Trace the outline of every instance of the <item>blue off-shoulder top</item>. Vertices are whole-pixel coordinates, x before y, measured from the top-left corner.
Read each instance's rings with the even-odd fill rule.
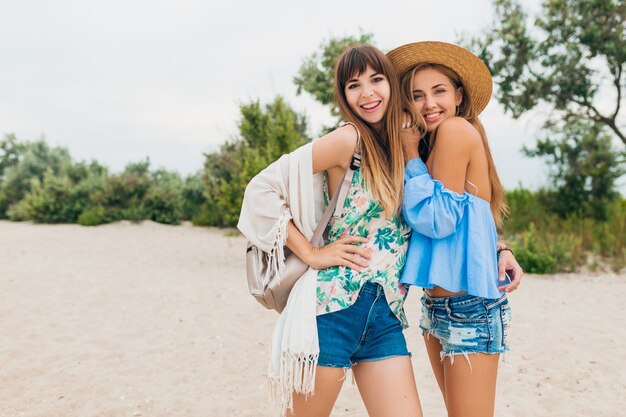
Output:
[[[492,299],[499,297],[504,293],[498,290],[497,239],[496,226],[490,208],[489,202],[466,192],[461,194],[445,188],[442,182],[433,179],[428,172],[425,163],[419,158],[413,158],[406,164],[404,176],[405,185],[402,211],[404,218],[413,230],[401,282],[426,288],[441,287],[451,292],[465,291],[471,295]]]

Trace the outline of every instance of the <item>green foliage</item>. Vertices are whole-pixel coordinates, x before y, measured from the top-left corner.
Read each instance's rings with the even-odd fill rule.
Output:
[[[358,36],[349,36],[341,38],[334,38],[323,42],[320,46],[321,52],[317,52],[305,58],[303,63],[293,81],[297,88],[298,95],[305,91],[312,95],[314,99],[322,104],[330,107],[331,114],[334,116],[339,116],[339,112],[334,99],[333,90],[333,75],[336,62],[341,53],[347,48],[353,45],[364,44],[371,44],[373,40],[373,34],[369,33],[362,33]]]
[[[50,147],[42,141],[31,143],[18,142],[13,135],[6,135],[0,146],[0,165],[4,171],[0,183],[0,214],[13,220],[28,220],[47,223],[78,223],[86,225],[95,225],[118,220],[140,221],[146,219],[169,224],[176,224],[200,210],[199,201],[206,203],[202,181],[199,174],[184,182],[178,174],[162,170],[150,171],[150,160],[128,164],[122,173],[110,176],[106,168],[96,162],[73,162],[65,149]],[[186,195],[193,200],[185,200]]]
[[[544,202],[551,192],[543,190],[534,193],[523,189],[518,189],[507,193],[507,198],[511,211],[510,217],[506,219],[503,228],[506,232],[505,238],[515,251],[516,258],[526,272],[541,273],[549,273],[558,271],[571,272],[578,270],[591,262],[596,263],[596,267],[610,268],[616,271],[622,270],[626,264],[626,200],[618,200],[609,204],[606,220],[599,220],[584,217],[579,213],[572,213],[567,217],[561,217],[552,211]]]
[[[59,175],[65,166],[71,164],[71,159],[69,153],[65,148],[55,147],[50,147],[42,140],[32,143],[15,144],[15,137],[7,136],[3,142],[12,151],[4,154],[3,164],[6,166],[3,172],[2,191],[0,195],[0,218],[6,218],[9,207],[17,203],[29,192],[35,178],[41,183],[44,179],[44,174],[49,170],[55,175]]]
[[[207,204],[200,206],[196,213],[192,216],[191,221],[194,226],[213,226],[219,224],[219,219],[216,213],[216,209],[214,205],[210,206],[207,202]]]
[[[497,87],[495,97],[514,118],[536,108],[546,115],[545,124],[548,133],[531,149],[523,149],[527,156],[545,158],[551,168],[552,191],[543,193],[543,203],[562,218],[575,215],[607,220],[610,205],[617,199],[616,181],[624,172],[624,151],[614,149],[611,144],[611,133],[626,145],[626,140],[619,124],[622,99],[626,85],[623,78],[626,58],[626,2],[613,0],[547,0],[543,2],[541,12],[531,23],[519,0],[494,0],[495,12],[494,23],[480,36],[471,40],[470,47],[488,64]],[[598,110],[606,105],[605,89],[612,89],[613,110],[607,113]]]
[[[32,179],[29,192],[18,203],[11,206],[8,211],[8,217],[12,220],[33,220],[37,222],[53,223],[70,222],[77,218],[76,207],[72,204],[63,203],[70,198],[70,179],[66,176],[56,176],[50,168],[44,173],[43,181],[36,178]]]
[[[73,198],[83,202],[85,208],[100,204],[104,198],[104,194],[108,177],[108,170],[97,162],[93,161],[88,164],[84,162],[75,163],[65,168],[65,174],[70,178],[72,186],[72,194]]]
[[[191,220],[193,223],[193,219],[199,215],[203,207],[207,205],[207,199],[204,193],[204,186],[201,173],[197,173],[186,178],[183,185],[181,199],[182,197],[182,218],[186,220]]]
[[[518,0],[494,0],[495,16],[493,25],[485,30],[483,35],[470,41],[470,48],[474,49],[489,66],[498,87],[496,94],[498,101],[516,118],[542,103],[551,108],[548,124],[578,119],[594,121],[609,128],[626,144],[626,138],[615,121],[619,119],[620,102],[624,92],[623,74],[626,57],[626,2],[613,0],[548,0],[543,2],[541,13],[537,16],[531,29],[527,15]],[[609,79],[611,87],[615,90],[614,110],[608,114],[600,113],[598,93],[604,79]]]
[[[250,179],[270,162],[260,155],[263,151],[257,153],[244,141],[223,144],[219,152],[206,155],[204,169],[205,193],[208,203],[203,213],[204,221],[217,226],[232,226],[236,224],[243,199],[245,188]]]
[[[241,119],[239,123],[241,138],[223,145],[218,152],[207,154],[204,166],[203,179],[205,186],[205,196],[207,203],[194,216],[194,224],[208,224],[220,226],[233,226],[237,223],[246,185],[261,170],[284,154],[290,152],[308,141],[306,134],[306,120],[289,107],[279,95],[274,101],[264,107],[257,101],[241,106]]]
[[[4,174],[7,169],[13,167],[18,164],[23,155],[26,148],[26,144],[18,142],[14,134],[5,134],[3,139],[0,142],[0,182],[4,180]]]
[[[108,216],[108,221],[115,221],[124,219],[137,222],[145,219],[148,217],[144,210],[142,203],[147,194],[151,184],[149,173],[150,162],[146,159],[145,161],[128,164],[125,169],[121,174],[110,176],[107,180],[101,201],[94,201],[98,204],[102,204],[107,210]]]
[[[538,249],[532,242],[533,234],[525,234],[520,242],[515,242],[512,246],[515,251],[516,259],[526,273],[545,274],[553,273],[557,271],[557,266],[554,258]]]
[[[594,122],[584,121],[573,121],[566,124],[563,129],[552,129],[551,136],[538,141],[534,149],[525,148],[524,152],[529,156],[547,159],[553,185],[553,191],[544,194],[543,202],[554,212],[563,218],[573,214],[604,220],[608,218],[608,213],[611,203],[620,197],[616,189],[616,181],[626,172],[624,168],[624,153],[612,148],[611,137],[602,131],[602,126]]]
[[[183,205],[182,196],[183,182],[179,175],[175,173],[168,172],[164,170],[159,170],[152,174],[152,183],[143,201],[143,208],[146,214],[147,218],[160,223],[169,224],[179,224],[183,215]]]
[[[515,251],[516,258],[525,271],[531,273],[551,273],[559,271],[571,272],[575,271],[586,262],[586,256],[582,250],[581,239],[578,235],[570,230],[565,230],[555,233],[548,240],[543,232],[539,232],[534,223],[530,223],[527,229],[518,235],[511,243]]]
[[[80,214],[89,205],[93,194],[97,195],[104,187],[106,176],[106,169],[94,161],[89,164],[83,162],[75,164],[67,164],[62,167],[60,172],[56,175],[51,168],[45,171],[42,181],[37,177],[31,178],[30,188],[19,202],[10,207],[7,214],[11,220],[30,220],[47,223],[73,223],[77,221]]]
[[[102,224],[107,223],[107,219],[106,212],[105,208],[101,206],[94,206],[86,209],[81,213],[77,220],[77,223],[84,226],[94,226]]]
[[[263,107],[258,100],[240,107],[241,118],[238,124],[241,137],[249,148],[254,150],[257,155],[268,163],[273,161],[282,155],[291,151],[306,142],[306,118],[292,110],[281,96],[277,96],[273,102]]]

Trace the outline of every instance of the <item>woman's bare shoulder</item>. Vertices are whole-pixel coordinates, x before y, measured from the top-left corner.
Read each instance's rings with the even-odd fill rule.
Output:
[[[443,121],[437,128],[437,141],[436,145],[451,146],[459,146],[472,148],[476,146],[482,146],[482,142],[480,134],[476,127],[466,120],[460,117],[453,117]]]
[[[321,137],[313,142],[313,150],[314,168],[316,171],[328,169],[339,166],[346,168],[352,156],[357,142],[357,131],[353,126],[345,125],[336,129]]]
[[[346,124],[339,127],[326,134],[315,141],[324,141],[329,142],[335,145],[351,146],[353,149],[356,144],[357,140],[357,131],[355,127],[351,125]]]

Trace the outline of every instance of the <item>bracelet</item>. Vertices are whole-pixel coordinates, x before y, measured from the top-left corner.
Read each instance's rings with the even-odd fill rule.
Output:
[[[498,248],[497,253],[499,256],[502,251],[507,251],[511,252],[512,255],[515,256],[514,252],[511,248],[504,246],[506,247]]]

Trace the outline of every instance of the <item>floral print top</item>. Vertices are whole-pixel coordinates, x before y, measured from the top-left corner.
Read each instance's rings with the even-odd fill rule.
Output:
[[[357,300],[361,288],[368,280],[379,284],[383,287],[386,299],[392,311],[398,318],[404,328],[408,327],[403,306],[408,286],[399,282],[405,261],[411,229],[397,213],[391,218],[386,218],[383,208],[365,187],[362,180],[360,167],[355,172],[342,209],[339,214],[332,217],[327,227],[328,243],[350,235],[366,237],[370,241],[365,245],[373,249],[369,267],[359,272],[343,266],[336,266],[318,271],[317,288],[317,315],[330,313],[349,307]],[[327,177],[324,183],[324,193],[326,204],[329,203]]]

